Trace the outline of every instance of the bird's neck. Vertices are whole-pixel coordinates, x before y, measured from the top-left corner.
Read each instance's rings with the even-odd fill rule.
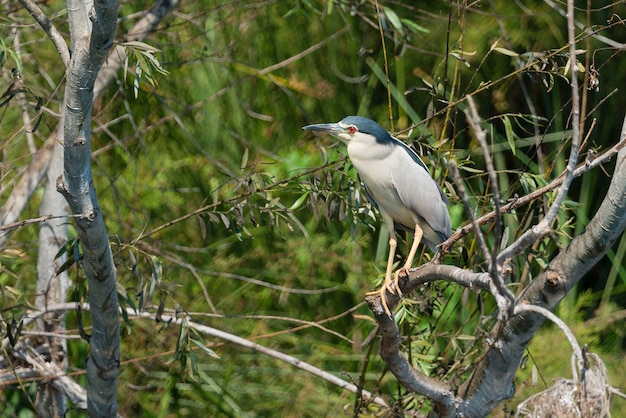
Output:
[[[354,163],[354,160],[365,162],[368,161],[379,161],[388,155],[392,151],[392,147],[384,146],[372,139],[360,139],[348,142],[347,149],[350,158]]]

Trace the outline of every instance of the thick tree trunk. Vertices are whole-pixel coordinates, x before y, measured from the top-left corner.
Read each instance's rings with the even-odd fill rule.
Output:
[[[64,172],[57,184],[57,188],[67,200],[74,215],[81,215],[74,220],[83,251],[83,268],[88,281],[91,322],[93,330],[90,340],[90,349],[87,364],[87,380],[88,414],[92,417],[109,417],[117,415],[116,387],[119,361],[119,311],[116,286],[116,274],[106,229],[94,187],[91,169],[91,155],[90,136],[94,84],[99,70],[112,47],[117,18],[117,1],[96,1],[91,9],[87,10],[85,4],[76,0],[69,0],[67,6],[72,48],[72,55],[68,71],[64,103]]]

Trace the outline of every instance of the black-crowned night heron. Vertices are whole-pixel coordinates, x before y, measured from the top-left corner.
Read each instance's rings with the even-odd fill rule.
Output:
[[[390,233],[389,244],[390,248],[385,277],[385,282],[379,291],[370,293],[380,293],[382,305],[387,314],[391,315],[385,299],[385,288],[394,293],[392,282],[392,270],[397,244],[395,226],[414,234],[414,240],[404,266],[396,272],[393,282],[398,296],[402,296],[398,283],[398,275],[402,270],[406,275],[411,267],[419,243],[423,239],[433,251],[451,235],[451,224],[447,208],[448,200],[441,189],[431,176],[428,170],[417,154],[405,144],[392,136],[379,124],[367,118],[358,116],[349,116],[337,123],[308,125],[302,129],[329,133],[347,143],[348,156],[364,184],[367,194],[379,210],[383,220]]]

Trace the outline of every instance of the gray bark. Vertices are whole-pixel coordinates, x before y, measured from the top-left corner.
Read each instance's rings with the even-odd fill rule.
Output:
[[[38,260],[37,261],[37,279],[35,303],[36,309],[45,310],[49,306],[66,300],[68,285],[68,278],[65,272],[59,274],[55,273],[67,257],[55,258],[59,250],[67,241],[67,224],[65,220],[54,219],[40,224]],[[63,198],[56,190],[56,180],[63,172],[63,147],[55,141],[49,166],[45,178],[44,193],[40,210],[40,214],[64,215],[68,213],[67,204]],[[50,380],[38,385],[36,406],[41,417],[51,417],[64,416],[67,411],[67,404],[65,394],[61,391]],[[67,370],[66,340],[62,338],[50,337],[42,337],[48,349],[50,361],[60,370]],[[36,329],[47,332],[61,334],[65,329],[65,312],[51,312],[36,322]]]
[[[72,55],[68,69],[64,103],[64,175],[58,179],[57,188],[66,199],[73,214],[82,216],[76,218],[75,223],[84,255],[82,266],[88,281],[91,322],[93,330],[90,340],[90,350],[87,362],[87,402],[89,417],[111,417],[117,415],[116,391],[120,351],[119,318],[116,284],[116,274],[106,229],[94,187],[91,169],[90,133],[94,84],[99,70],[112,47],[117,18],[117,1],[96,1],[88,11],[84,3],[76,0],[69,0],[67,4],[72,50]]]

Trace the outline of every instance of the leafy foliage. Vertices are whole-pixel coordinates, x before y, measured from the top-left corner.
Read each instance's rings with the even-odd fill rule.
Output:
[[[387,238],[340,144],[303,133],[299,128],[308,122],[336,121],[349,114],[361,114],[379,121],[420,152],[449,197],[453,228],[468,223],[448,172],[449,160],[457,161],[475,213],[480,216],[494,207],[482,153],[465,122],[465,95],[473,95],[484,118],[503,203],[540,188],[563,172],[571,135],[567,46],[563,16],[547,2],[441,3],[328,1],[268,2],[209,0],[187,3],[145,42],[124,42],[128,56],[123,73],[94,105],[93,148],[94,179],[115,252],[121,306],[131,312],[150,312],[158,320],[165,312],[193,319],[293,355],[392,401],[398,414],[429,410],[423,399],[405,391],[388,372],[376,352],[375,325],[362,301],[364,293],[377,287],[385,271]],[[187,326],[144,320],[125,314],[119,396],[120,414],[131,415],[180,416],[321,416],[348,411],[357,417],[381,413],[377,405],[358,401],[314,377],[256,353],[206,338]],[[415,368],[458,385],[483,353],[487,331],[495,321],[493,298],[441,282],[406,298],[396,316],[401,323],[405,350]],[[616,142],[622,117],[606,117],[624,108],[624,98],[614,93],[623,84],[621,50],[599,38],[624,42],[618,3],[576,13],[577,20],[593,24],[594,32],[580,32],[578,66],[584,86],[583,127],[586,151],[600,152]],[[626,286],[625,237],[561,307],[561,314],[571,320],[579,338],[611,356],[616,387],[626,384],[616,370],[623,355],[624,331],[610,318],[623,317]],[[41,32],[21,29],[21,47],[34,57],[18,53],[6,34],[0,40],[4,92],[12,82],[10,67],[21,68],[30,106],[26,112],[41,121],[34,130],[37,148],[54,129],[64,74],[50,45],[33,47]],[[551,234],[512,261],[516,281],[510,286],[518,294],[547,264],[548,260],[587,224],[607,189],[607,174],[598,169],[577,180]],[[0,255],[2,331],[24,315],[34,293],[37,228],[25,227],[15,231]],[[3,129],[0,197],[5,202],[30,156],[18,104],[8,100],[0,109]],[[550,193],[504,216],[504,245],[513,241],[540,218],[555,195]],[[477,270],[486,269],[473,233],[456,244],[444,262]],[[29,407],[35,387],[23,382],[6,389],[0,396],[6,405]],[[553,347],[554,332],[549,328],[528,354],[540,372],[552,366],[537,360]],[[73,238],[66,246],[67,262],[61,266],[80,282],[78,242]],[[82,369],[86,343],[71,339],[67,351],[75,368]],[[41,5],[60,30],[67,30],[57,4]],[[41,196],[34,195],[24,213],[37,214]],[[144,9],[142,2],[122,6],[126,16]],[[76,317],[68,314],[68,331],[77,335]],[[12,14],[15,23],[29,21],[26,12]],[[121,20],[119,33],[125,33],[133,22]],[[523,371],[519,378],[526,390],[529,377]],[[553,362],[568,370],[563,357]],[[423,249],[422,262],[433,256]]]

